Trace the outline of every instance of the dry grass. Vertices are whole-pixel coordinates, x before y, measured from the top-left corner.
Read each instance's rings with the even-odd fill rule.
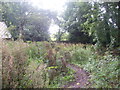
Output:
[[[37,48],[35,44],[35,43],[30,44],[22,42],[23,41],[2,41],[1,45],[2,47],[1,46],[2,51],[1,49],[2,57],[2,82],[3,80],[2,84],[2,88],[39,88],[46,87],[48,84],[48,82],[46,82],[50,80],[47,80],[46,81],[47,74],[45,69],[46,65],[42,63],[39,63],[34,60],[35,57],[34,52],[38,53],[36,52]],[[33,59],[31,56],[32,55],[28,53],[32,53],[34,57]],[[35,51],[32,51],[33,50]]]
[[[26,52],[26,47],[27,49],[28,45],[22,42],[9,42],[3,41],[2,44],[2,71],[3,69],[2,74],[2,79],[3,83],[2,84],[3,88],[16,88],[20,86],[21,86],[21,80],[22,80],[25,73],[26,68],[27,66],[27,62],[28,56]]]
[[[47,42],[37,43],[33,42],[28,44],[21,41],[3,41],[1,46],[2,52],[2,67],[3,71],[2,74],[3,88],[39,88],[48,87],[50,83],[54,81],[54,78],[60,75],[61,75],[62,72],[67,73],[67,70],[65,61],[71,62],[68,60],[72,57],[72,53],[71,52],[78,47],[82,47],[85,45],[79,44],[75,44],[57,43],[53,43]],[[49,67],[53,67],[53,69],[48,69]],[[57,68],[54,68],[54,66],[57,66]],[[42,61],[43,62],[38,62],[38,61]],[[48,62],[45,61],[49,60],[48,61]],[[47,66],[48,68],[46,68]]]

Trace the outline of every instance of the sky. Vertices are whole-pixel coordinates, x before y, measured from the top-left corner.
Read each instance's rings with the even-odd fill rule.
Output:
[[[51,10],[51,11],[55,11],[59,13],[59,14],[63,12],[64,10],[64,5],[66,1],[67,0],[31,0],[34,6],[37,6],[38,8]],[[52,23],[49,29],[50,34],[54,34],[58,31],[59,27],[60,26],[58,26],[53,23]]]

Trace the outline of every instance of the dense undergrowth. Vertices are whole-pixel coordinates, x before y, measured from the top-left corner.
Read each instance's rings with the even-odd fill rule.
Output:
[[[118,78],[120,69],[118,61],[120,58],[118,55],[113,55],[108,52],[102,52],[105,54],[100,55],[98,54],[92,45],[76,44],[55,43],[53,42],[29,42],[25,43],[21,41],[3,41],[2,44],[2,62],[3,70],[2,74],[3,80],[3,88],[52,88],[56,88],[61,87],[72,81],[74,81],[74,71],[69,68],[66,67],[66,63],[70,63],[75,64],[79,66],[89,72],[91,79],[90,78],[91,85],[87,87],[90,87],[99,88],[103,87],[110,88],[118,88],[120,83]]]
[[[120,84],[119,77],[120,75],[119,74],[120,70],[119,65],[120,56],[118,55],[114,55],[110,54],[110,51],[103,52],[104,54],[105,55],[101,54],[102,55],[96,54],[98,53],[93,50],[93,47],[87,46],[87,48],[85,49],[78,47],[76,51],[75,49],[73,52],[73,55],[70,60],[72,61],[71,63],[75,64],[81,67],[85,70],[89,72],[91,79],[90,78],[91,86],[89,87],[96,88],[117,88],[120,86],[119,82]]]

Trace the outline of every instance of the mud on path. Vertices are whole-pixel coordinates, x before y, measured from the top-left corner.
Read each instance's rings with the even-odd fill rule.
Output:
[[[90,82],[88,80],[90,79],[89,75],[90,74],[86,72],[86,71],[79,67],[73,64],[67,64],[67,68],[68,67],[74,70],[75,72],[75,81],[73,81],[64,86],[64,88],[87,88],[90,84]]]

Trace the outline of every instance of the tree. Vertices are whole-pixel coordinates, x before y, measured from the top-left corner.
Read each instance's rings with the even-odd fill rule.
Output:
[[[26,40],[48,40],[49,37],[48,30],[51,22],[50,22],[53,15],[52,15],[50,11],[44,10],[40,10],[36,8],[31,6],[30,3],[26,2],[10,2],[12,3],[6,2],[8,3],[2,3],[3,10],[2,11],[2,21],[4,21],[7,25],[9,28],[14,39],[20,38]]]
[[[67,7],[64,13],[63,18],[64,19],[63,26],[64,30],[68,31],[70,33],[69,36],[69,41],[74,42],[89,43],[91,42],[91,36],[90,38],[86,32],[83,32],[83,28],[82,25],[87,19],[87,18],[83,16],[89,13],[89,8],[91,7],[89,3],[81,2],[69,2],[68,4],[67,2]],[[88,12],[85,11],[88,10]]]
[[[36,12],[38,11],[35,12],[29,16],[29,18],[27,24],[25,25],[26,31],[25,29],[24,35],[25,36],[24,39],[25,41],[25,39],[28,40],[26,39],[34,41],[39,41],[48,40],[49,38],[49,34],[48,30],[51,22],[51,19],[45,15],[46,14],[42,11],[40,11]]]
[[[90,35],[94,37],[94,41],[95,39],[97,43],[97,46],[108,47],[116,47],[120,45],[120,38],[119,34],[120,36],[120,31],[118,27],[119,27],[118,20],[119,18],[117,17],[119,17],[118,2],[110,2],[98,3],[99,2],[95,3],[92,5],[91,12],[93,13],[89,13],[89,15],[87,17],[93,16],[91,18],[87,18],[89,19],[82,25],[84,25],[86,29],[85,29],[89,34]]]
[[[27,18],[29,11],[30,13],[31,7],[27,2],[3,2],[2,5],[3,8],[2,13],[2,21],[4,21],[8,27],[11,27],[11,25],[16,27],[17,28],[12,31],[13,32],[14,31],[19,33],[19,38],[23,39],[22,38],[24,25],[26,24],[27,20],[26,16]],[[12,36],[15,37],[17,36]]]
[[[90,2],[71,2],[67,4],[66,3],[67,7],[65,11],[63,16],[62,16],[64,20],[64,24],[63,25],[64,29],[70,33],[69,36],[69,40],[73,42],[83,42],[81,43],[91,42],[91,38],[93,41],[94,42],[96,42],[96,45],[102,47],[116,47],[120,46],[120,23],[119,25],[120,20],[119,18],[120,14],[120,10],[119,2],[103,2],[101,3],[92,1]]]
[[[2,21],[2,5],[0,1],[0,21]]]

